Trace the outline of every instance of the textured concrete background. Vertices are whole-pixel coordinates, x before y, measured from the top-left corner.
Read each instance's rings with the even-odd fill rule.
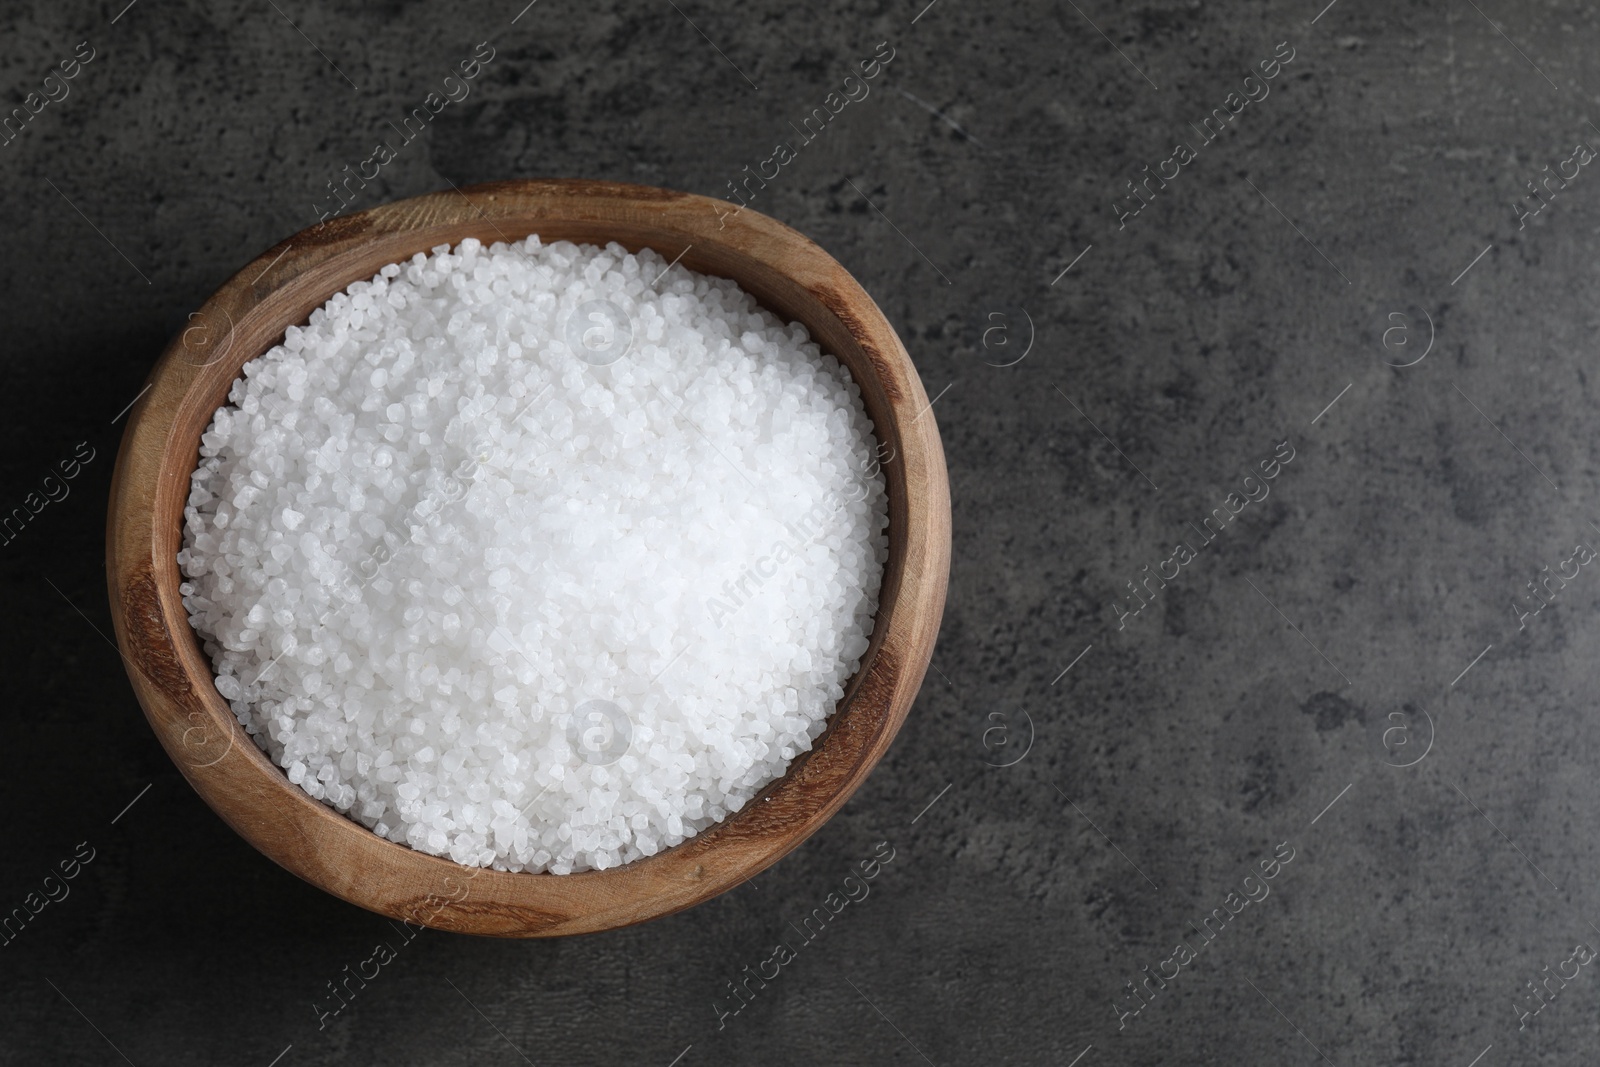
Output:
[[[731,1064],[1580,1063],[1600,1037],[1600,973],[1571,959],[1579,943],[1600,947],[1596,694],[1600,576],[1587,566],[1535,616],[1527,586],[1599,540],[1600,446],[1591,434],[1594,264],[1600,181],[1573,146],[1600,147],[1596,11],[1572,0],[1166,2],[722,4],[703,0],[375,3],[68,1],[0,15],[0,91],[12,107],[87,39],[95,56],[0,154],[4,232],[1,505],[22,506],[59,461],[93,453],[75,481],[0,550],[8,732],[0,746],[0,910],[21,906],[75,850],[94,858],[0,953],[0,1059],[9,1064]],[[956,528],[949,608],[929,679],[897,744],[849,806],[808,844],[754,882],[690,912],[610,935],[535,944],[422,933],[324,1029],[313,1005],[392,928],[301,883],[252,851],[200,803],[151,736],[106,635],[102,520],[121,418],[162,346],[214,288],[259,251],[315,221],[330,177],[368,157],[378,139],[484,39],[498,52],[466,101],[450,105],[351,208],[484,179],[592,175],[720,195],[885,41],[894,60],[752,205],[812,235],[875,294],[918,361],[948,450]],[[882,840],[896,853],[872,889],[720,1030],[714,1003]],[[1126,582],[1153,571],[1285,441],[1295,458],[1139,615],[1118,622]],[[1275,847],[1294,859],[1135,1016],[1125,983],[1156,969]],[[1212,144],[1194,128],[1280,46],[1295,56]],[[1182,142],[1197,156],[1119,228],[1116,199]],[[1518,208],[1545,167],[1576,176],[1519,229]],[[1555,971],[1577,975],[1546,1004],[1526,984]]]

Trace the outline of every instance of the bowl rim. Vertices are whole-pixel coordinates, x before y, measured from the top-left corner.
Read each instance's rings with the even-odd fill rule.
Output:
[[[613,929],[674,913],[735,887],[789,853],[842,807],[887,749],[909,712],[931,657],[947,591],[950,543],[949,493],[942,447],[925,390],[900,339],[874,301],[848,272],[810,239],[765,215],[704,196],[653,187],[582,179],[526,179],[478,184],[400,200],[311,226],[260,254],[221,286],[166,346],[124,428],[107,514],[107,579],[117,643],[141,708],[170,757],[206,803],[255,848],[298,877],[350,903],[415,925],[492,936],[555,936]],[[682,243],[681,263],[697,271],[729,277],[730,264],[746,273],[734,280],[788,322],[803,306],[813,338],[848,367],[864,395],[879,441],[893,440],[896,453],[883,467],[890,490],[890,551],[870,646],[822,736],[740,810],[679,845],[615,868],[560,875],[472,868],[389,841],[295,786],[250,738],[222,698],[181,603],[176,548],[200,436],[244,363],[267,351],[328,298],[387,263],[467,238],[514,241],[536,232],[548,243],[571,231],[615,239],[633,251],[647,243],[666,258]]]

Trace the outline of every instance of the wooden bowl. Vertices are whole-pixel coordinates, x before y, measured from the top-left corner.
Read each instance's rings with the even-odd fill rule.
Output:
[[[944,607],[950,551],[949,493],[942,448],[926,393],[900,340],[873,300],[843,268],[806,237],[768,217],[705,197],[634,185],[572,180],[499,182],[413,198],[317,225],[270,249],[224,284],[163,353],[128,423],[117,462],[108,517],[108,587],[117,637],[136,694],[157,736],[193,787],[228,824],[266,856],[317,887],[380,914],[436,928],[493,936],[557,936],[617,928],[676,912],[738,885],[787,854],[838,810],[881,758],[907,715],[927,668]],[[879,441],[888,445],[889,550],[870,647],[827,728],[811,749],[737,813],[678,846],[617,868],[558,876],[470,868],[390,842],[304,793],[255,745],[215,688],[212,670],[181,602],[176,554],[200,437],[246,362],[266,351],[336,292],[390,264],[448,242],[519,240],[532,232],[550,240],[647,247],[696,271],[732,279],[785,321],[800,321],[858,382]]]

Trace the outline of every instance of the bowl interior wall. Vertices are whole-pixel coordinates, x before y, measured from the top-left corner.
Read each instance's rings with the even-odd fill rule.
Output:
[[[280,283],[235,321],[199,322],[190,329],[230,330],[228,343],[207,345],[205,365],[199,367],[173,419],[154,505],[154,534],[158,551],[157,585],[162,608],[185,672],[192,678],[212,678],[212,667],[189,623],[178,592],[180,576],[175,557],[181,546],[183,513],[189,490],[189,475],[198,463],[199,439],[247,363],[281,341],[287,326],[303,324],[313,310],[353,282],[372,277],[383,266],[472,236],[487,244],[537,232],[546,243],[559,240],[598,244],[615,241],[633,251],[649,246],[669,261],[694,242],[679,262],[695,271],[732,279],[781,319],[801,322],[823,349],[844,363],[859,388],[886,458],[902,455],[902,427],[873,360],[837,312],[802,285],[738,249],[685,234],[624,221],[569,220],[551,217],[516,226],[508,219],[468,221],[399,233],[385,233]],[[889,458],[882,466],[889,497],[889,558],[885,566],[871,643],[824,735],[791,765],[789,772],[721,824],[672,849],[629,865],[648,865],[672,851],[705,847],[718,837],[766,833],[765,801],[770,794],[825,750],[851,714],[858,687],[877,656],[892,621],[905,562],[906,465]],[[235,743],[246,757],[281,774],[240,727],[213,685],[190,688],[182,702],[235,732]],[[304,802],[321,805],[285,780]],[[870,733],[878,724],[861,721],[858,727]],[[859,744],[848,759],[866,758]],[[388,848],[405,848],[370,835]],[[521,874],[506,877],[559,877]]]

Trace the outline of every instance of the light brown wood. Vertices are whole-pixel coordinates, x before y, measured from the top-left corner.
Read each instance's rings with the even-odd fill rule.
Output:
[[[577,180],[500,182],[405,200],[316,226],[263,253],[220,288],[164,352],[128,422],[117,463],[108,518],[108,584],[116,632],[136,695],[161,742],[198,793],[227,823],[262,853],[310,883],[366,909],[437,928],[490,936],[555,936],[611,929],[670,914],[737,886],[788,853],[838,811],[882,756],[906,717],[926,671],[944,607],[950,552],[949,492],[943,454],[928,398],[903,345],[874,301],[840,265],[800,233],[750,210],[734,215],[726,202],[656,188]],[[885,472],[890,498],[890,548],[871,645],[821,739],[741,811],[681,845],[619,868],[560,876],[470,869],[382,839],[293,786],[239,726],[213,684],[213,674],[181,604],[178,563],[183,508],[202,433],[245,363],[268,349],[335,292],[421,250],[474,237],[486,243],[530,235],[653,250],[696,271],[734,279],[776,315],[803,323],[860,385],[879,440],[894,450]]]

